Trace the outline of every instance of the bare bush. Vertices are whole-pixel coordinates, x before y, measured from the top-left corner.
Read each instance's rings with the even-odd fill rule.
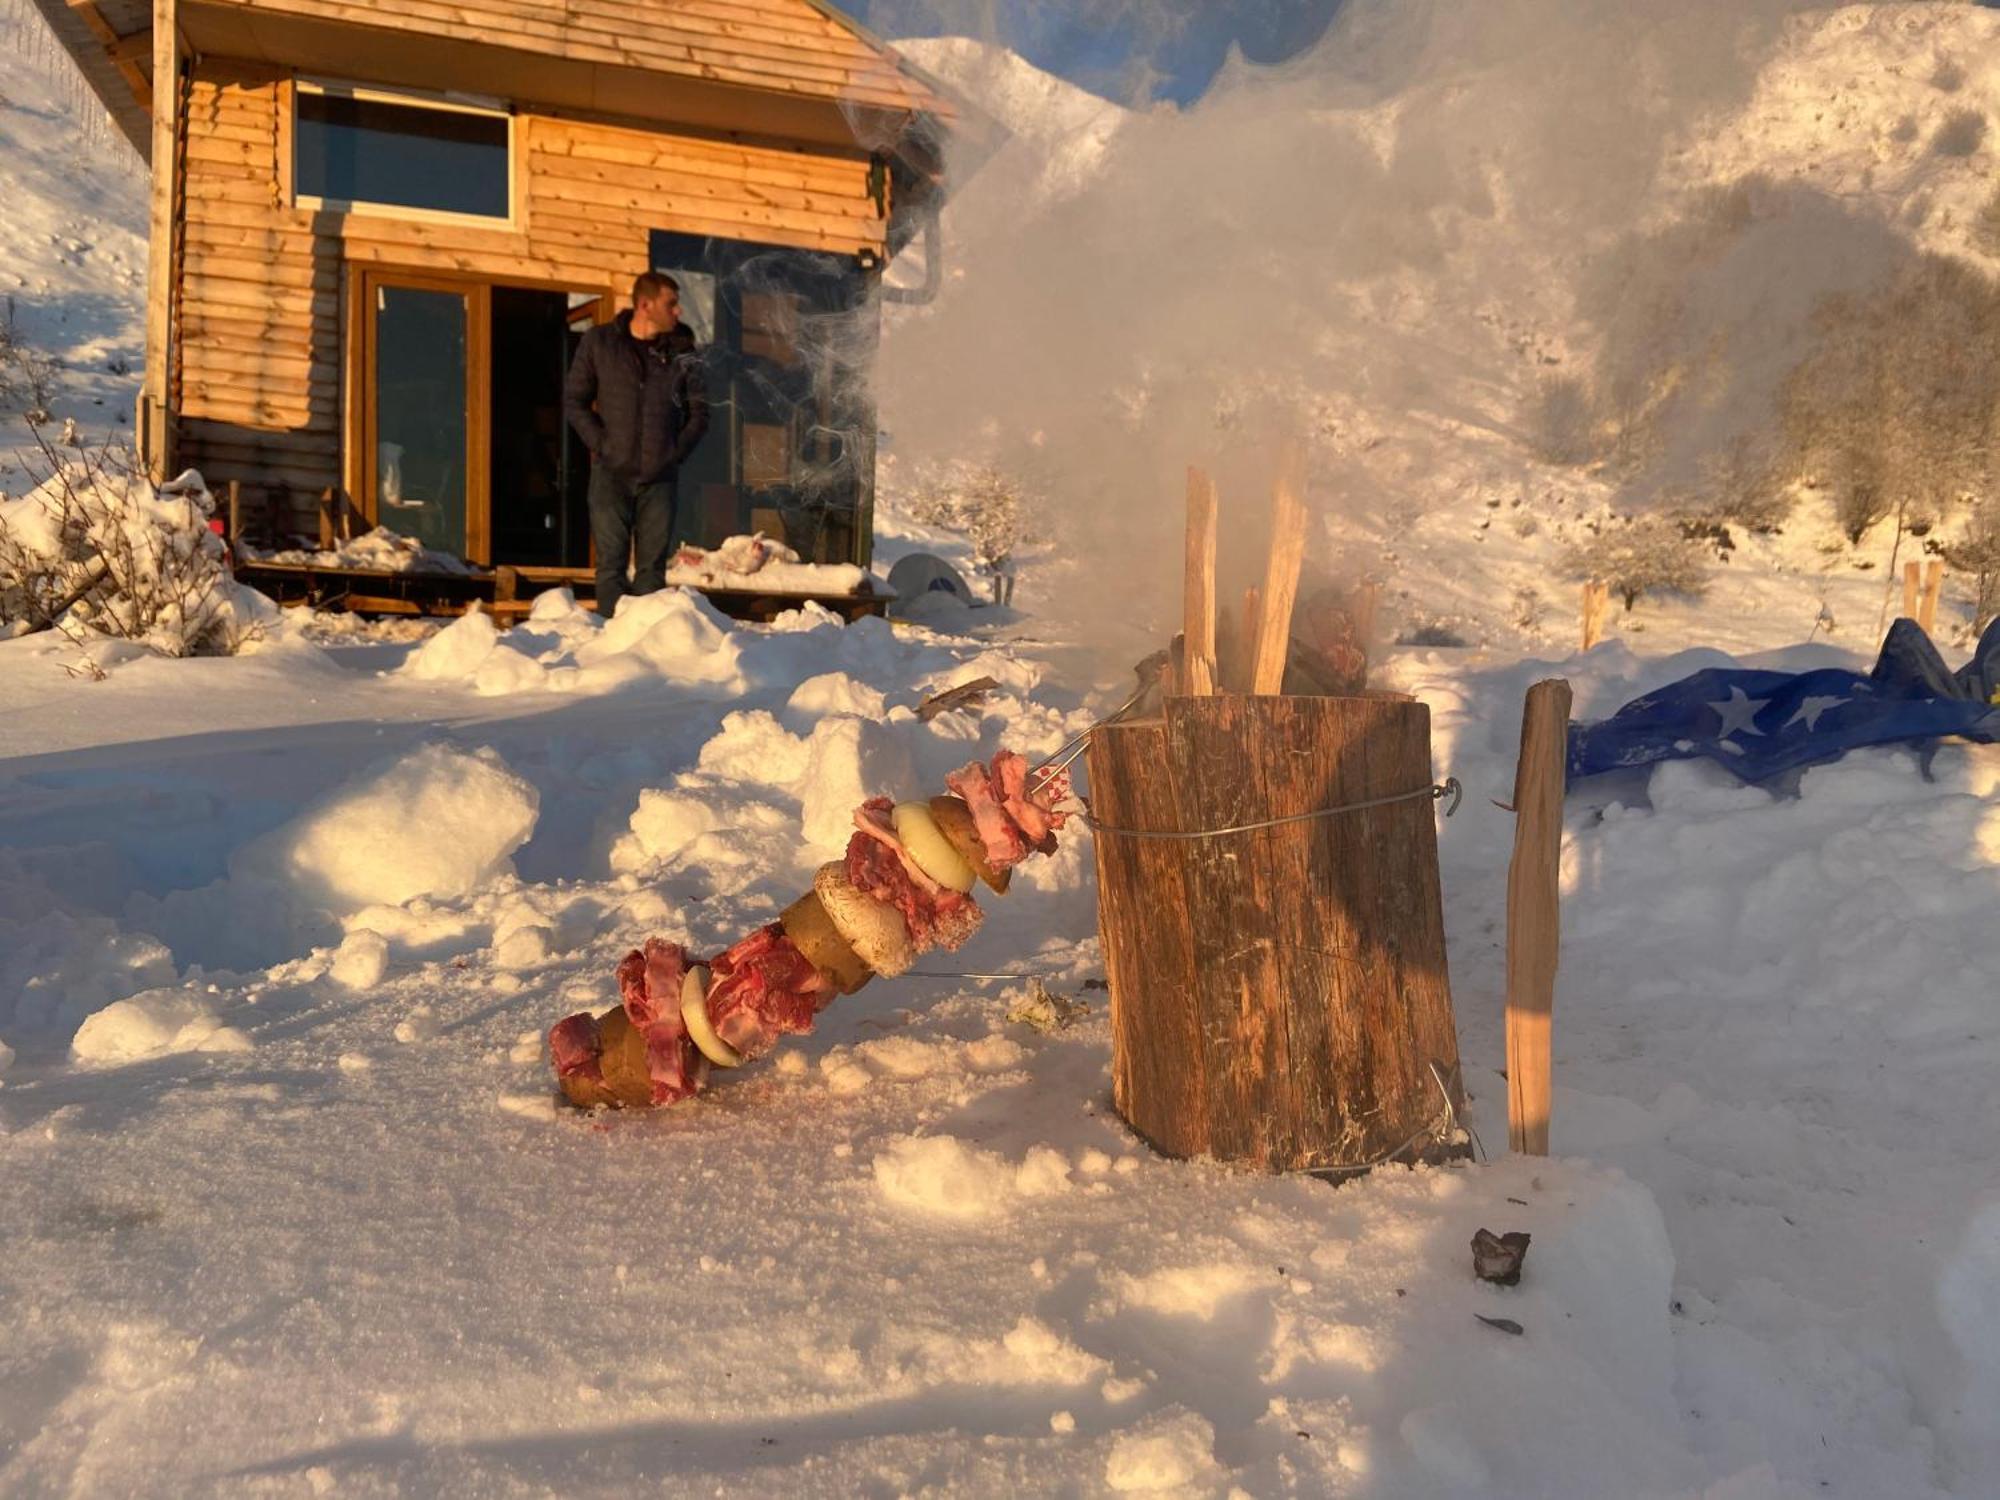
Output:
[[[1628,613],[1642,595],[1672,593],[1699,598],[1707,589],[1707,573],[1702,543],[1686,536],[1675,522],[1662,516],[1644,516],[1605,524],[1594,537],[1571,545],[1563,563],[1573,575],[1604,583],[1622,598]]]
[[[1988,124],[1982,111],[1968,107],[1960,107],[1949,112],[1931,138],[1929,148],[1932,154],[1949,158],[1965,158],[1976,154],[1983,142]]]
[[[193,473],[157,489],[146,479],[130,449],[109,445],[93,450],[61,451],[36,432],[45,476],[29,495],[0,507],[0,623],[14,633],[56,629],[80,647],[103,638],[133,641],[166,657],[233,653],[260,633],[258,599],[231,580],[221,539],[208,528],[212,499]]]
[[[1958,260],[1925,255],[1867,296],[1831,299],[1819,310],[1820,342],[1789,378],[1782,399],[1783,428],[1791,462],[1798,472],[1812,475],[1831,490],[1842,531],[1856,544],[1876,522],[1892,515],[1921,524],[1944,518],[1968,494],[1979,492],[1987,477],[1993,414],[2000,397],[2000,288],[1985,274]]]
[[[1565,376],[1548,378],[1541,381],[1524,414],[1527,433],[1532,452],[1545,463],[1569,466],[1586,464],[1593,457],[1595,444],[1595,418],[1587,388],[1579,378]]]
[[[960,461],[924,466],[912,475],[903,499],[912,517],[922,523],[960,532],[971,540],[977,560],[991,569],[1006,563],[1022,544],[1032,540],[1033,520],[1039,508],[1039,496],[1017,476],[990,464]]]
[[[20,333],[15,322],[13,301],[10,296],[0,317],[0,411],[19,414],[32,424],[48,421],[59,388],[64,367],[60,359],[34,348]]]
[[[2000,500],[1987,499],[1973,509],[1968,527],[1958,541],[1942,547],[1943,559],[1953,570],[1974,577],[1976,587],[1974,633],[1981,633],[2000,609]]]

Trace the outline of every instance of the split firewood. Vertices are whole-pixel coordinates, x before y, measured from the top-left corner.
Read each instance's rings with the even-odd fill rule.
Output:
[[[929,697],[920,704],[916,711],[919,720],[926,723],[949,711],[973,709],[983,704],[987,695],[1001,686],[997,680],[989,676],[982,676]]]

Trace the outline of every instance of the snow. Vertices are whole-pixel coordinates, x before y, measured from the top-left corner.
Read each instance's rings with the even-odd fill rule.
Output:
[[[668,583],[696,587],[755,591],[775,595],[798,594],[848,595],[886,592],[867,570],[856,565],[803,563],[793,548],[761,536],[732,536],[710,550],[684,545],[670,562],[666,576]]]
[[[1817,517],[1740,545],[1705,607],[1645,602],[1584,656],[1548,559],[1603,496],[1549,485],[1487,408],[1347,432],[1387,494],[1419,481],[1447,498],[1417,515],[1341,517],[1334,535],[1397,553],[1392,624],[1449,623],[1472,645],[1384,649],[1378,681],[1430,706],[1435,766],[1467,787],[1440,840],[1453,995],[1480,1164],[1378,1172],[1345,1187],[1157,1156],[1114,1115],[1089,835],[1026,867],[968,947],[833,1004],[815,1031],[672,1112],[596,1119],[555,1107],[541,1038],[557,1017],[614,1003],[616,958],[654,933],[711,953],[780,912],[842,844],[861,795],[919,796],[1003,743],[1042,756],[1125,697],[1129,662],[1158,643],[1156,600],[1043,544],[1024,550],[1016,610],[966,611],[945,629],[838,622],[810,605],[760,627],[729,622],[688,591],[627,600],[609,625],[552,591],[510,630],[477,613],[425,634],[306,622],[244,658],[133,659],[86,683],[46,637],[0,641],[0,1295],[17,1312],[0,1365],[0,1489],[9,1493],[948,1494],[1705,1497],[1990,1496],[2000,1484],[2000,1167],[1993,1155],[2000,763],[1991,749],[1870,750],[1767,791],[1694,761],[1593,781],[1570,795],[1563,846],[1564,945],[1555,1015],[1554,1158],[1505,1154],[1504,920],[1514,748],[1526,686],[1563,675],[1587,717],[1705,665],[1867,665],[1886,548],[1823,555]],[[1782,32],[1761,80],[1712,121],[1695,178],[1794,150],[1814,91],[1854,77],[1854,126],[1814,158],[1838,166],[1882,107],[1918,109],[1937,47],[1968,60],[1962,100],[1993,84],[1976,62],[1994,18],[1967,6],[1818,12]],[[1478,1228],[1533,1235],[1519,1287],[1475,1280],[1469,1242]],[[1494,355],[1520,326],[1438,346],[1503,385],[1533,372]],[[882,557],[967,547],[882,507]],[[924,698],[982,675],[1000,683],[984,703],[921,723]],[[1029,975],[1082,1011],[1066,1024],[1034,1000]],[[1978,161],[1923,166],[1962,194]],[[1089,168],[1113,170],[1133,116]]]
[[[266,551],[239,540],[238,547],[246,561],[336,569],[468,575],[474,570],[459,557],[425,548],[417,540],[380,525],[359,536],[343,540],[338,546],[325,549],[279,549]]]
[[[77,1031],[71,1052],[82,1063],[118,1064],[161,1055],[191,1052],[247,1052],[252,1045],[244,1033],[226,1024],[215,1002],[206,995],[178,989],[164,988],[145,991],[92,1013]]]

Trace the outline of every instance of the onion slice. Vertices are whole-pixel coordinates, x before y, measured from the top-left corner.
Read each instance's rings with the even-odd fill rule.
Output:
[[[892,816],[897,837],[911,858],[923,872],[939,885],[962,894],[970,893],[977,881],[976,872],[945,836],[925,802],[905,802],[894,807]]]
[[[715,1066],[727,1069],[741,1066],[745,1058],[716,1034],[706,1009],[710,972],[706,966],[694,965],[689,968],[682,982],[681,1013],[691,1039],[699,1051]]]

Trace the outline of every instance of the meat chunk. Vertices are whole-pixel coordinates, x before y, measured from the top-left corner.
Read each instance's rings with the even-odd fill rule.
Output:
[[[834,989],[775,922],[756,932],[713,960],[711,984],[706,1003],[709,1017],[721,1039],[749,1058],[769,1050],[781,1035],[810,1033],[816,1013],[834,998]]]
[[[894,805],[888,797],[876,797],[865,801],[854,813],[856,828],[888,849],[903,866],[911,884],[935,901],[943,895],[946,889],[928,875],[909,853],[895,829],[893,815]]]
[[[1029,851],[1023,832],[1005,810],[985,766],[973,761],[945,778],[947,787],[963,799],[971,813],[988,861],[995,871],[1004,871],[1020,863]]]
[[[912,947],[919,952],[941,947],[956,949],[980,924],[979,908],[966,896],[931,883],[935,896],[919,887],[910,876],[907,861],[900,856],[900,845],[888,843],[864,830],[850,838],[844,868],[850,883],[873,899],[896,910],[902,915]]]
[[[617,975],[623,1004],[628,1017],[644,1036],[655,1104],[675,1102],[698,1091],[706,1079],[707,1063],[687,1035],[680,1009],[681,986],[689,961],[685,947],[649,937],[642,950],[633,950],[618,966]]]
[[[588,1011],[565,1017],[549,1031],[548,1040],[551,1057],[558,1078],[581,1076],[594,1081],[602,1081],[600,1061],[602,1047],[597,1018]]]
[[[1024,758],[1015,752],[1002,749],[993,758],[991,779],[1004,812],[1020,829],[1027,845],[1038,853],[1052,854],[1056,847],[1055,831],[1062,825],[1063,815],[1053,811],[1052,787],[1045,782],[1031,797],[1026,786],[1028,767]]]

